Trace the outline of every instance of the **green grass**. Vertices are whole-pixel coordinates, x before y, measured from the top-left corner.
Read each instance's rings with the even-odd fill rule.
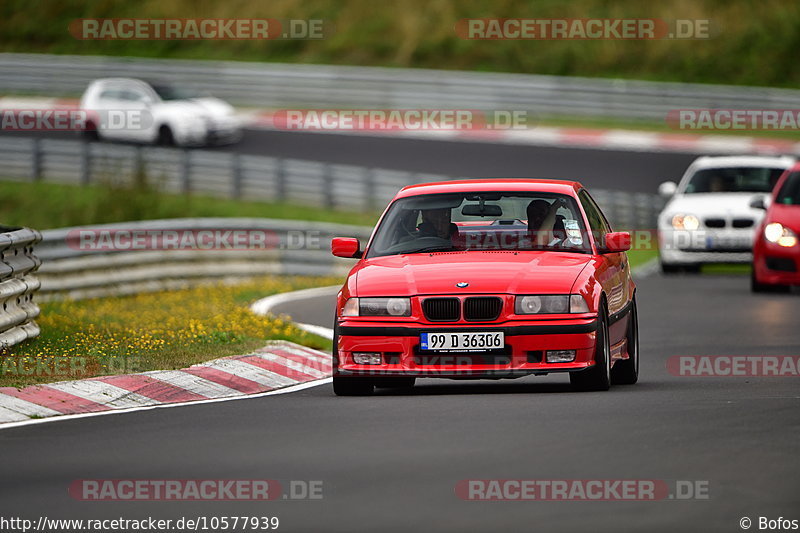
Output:
[[[285,204],[230,200],[196,195],[182,195],[161,193],[149,187],[141,188],[107,185],[76,186],[47,183],[25,183],[0,180],[0,223],[11,226],[19,225],[40,229],[152,219],[191,217],[257,217],[283,219],[293,219],[372,226],[378,218],[378,213],[348,212]]]
[[[751,264],[709,264],[704,266],[700,269],[703,274],[725,275],[749,275],[752,269]]]
[[[435,68],[642,79],[770,86],[797,87],[800,82],[800,70],[795,67],[800,41],[800,3],[793,0],[671,0],[660,2],[615,2],[606,0],[407,0],[403,2],[376,2],[372,0],[283,0],[279,2],[188,0],[123,2],[71,0],[7,0],[0,5],[0,51],[183,58]],[[77,40],[68,33],[69,22],[79,18],[196,18],[205,17],[326,19],[336,30],[324,40],[239,40],[219,41]],[[455,35],[454,26],[461,18],[611,18],[710,19],[713,38],[700,40],[550,40],[464,40]]]
[[[627,254],[631,268],[635,268],[644,264],[658,257],[658,251],[656,247],[655,249],[633,249],[628,251]]]
[[[331,341],[299,329],[284,317],[254,315],[247,307],[253,300],[270,294],[341,283],[339,278],[281,277],[265,277],[233,285],[220,284],[173,291],[78,301],[59,301],[40,304],[41,316],[37,321],[42,331],[40,337],[11,348],[9,353],[0,353],[0,387],[8,386],[21,387],[36,383],[88,378],[101,375],[139,372],[162,369],[180,369],[215,358],[248,353],[263,346],[266,340],[288,340],[322,350],[331,350]]]

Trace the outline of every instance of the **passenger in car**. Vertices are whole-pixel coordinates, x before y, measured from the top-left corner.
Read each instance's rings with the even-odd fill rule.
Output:
[[[528,229],[534,244],[541,246],[551,245],[555,242],[563,240],[566,232],[564,227],[563,218],[557,215],[558,209],[566,205],[562,199],[557,199],[551,203],[542,199],[538,199],[530,202],[527,207],[528,225]]]

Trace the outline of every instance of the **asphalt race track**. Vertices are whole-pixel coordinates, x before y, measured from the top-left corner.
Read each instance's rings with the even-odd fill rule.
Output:
[[[746,279],[738,276],[653,276],[639,281],[642,363],[641,383],[600,393],[572,393],[564,376],[533,377],[512,381],[457,382],[437,379],[419,384],[410,395],[381,394],[370,398],[336,398],[329,384],[286,395],[58,422],[0,431],[4,460],[0,498],[6,515],[90,518],[251,514],[279,516],[283,531],[491,531],[737,531],[741,516],[793,517],[799,513],[800,464],[797,460],[797,441],[800,430],[797,378],[693,378],[670,376],[664,365],[670,355],[779,355],[800,353],[797,325],[800,301],[797,295],[751,296]],[[78,502],[66,490],[73,480],[100,478],[169,479],[234,479],[322,480],[325,498],[316,501],[170,503]],[[708,481],[709,499],[642,502],[474,502],[458,500],[453,489],[460,479],[644,479]],[[297,319],[329,325],[323,310],[331,301],[307,301],[291,311]]]
[[[572,393],[565,376],[530,377],[522,380],[463,382],[440,380],[423,381],[409,394],[380,393],[370,398],[338,398],[328,384],[284,395],[64,421],[0,430],[0,450],[4,451],[0,499],[4,516],[67,518],[166,518],[245,515],[278,516],[281,531],[740,531],[739,519],[749,516],[756,531],[759,517],[800,519],[800,401],[798,377],[678,377],[667,372],[666,360],[673,355],[800,355],[799,295],[751,295],[746,277],[719,275],[653,276],[638,280],[642,364],[640,384],[598,393]],[[620,173],[614,188],[624,188],[638,176],[659,180],[682,170],[692,156],[486,146],[420,143],[420,159],[436,159],[441,169],[449,165],[482,174],[495,163],[506,173],[570,175],[583,167],[586,183],[611,187],[610,176]],[[323,481],[323,499],[310,501],[236,502],[82,502],[69,497],[68,486],[76,479],[261,479]],[[618,479],[663,480],[671,487],[681,480],[708,486],[708,499],[667,499],[660,501],[479,502],[459,500],[454,491],[457,482],[470,479]],[[305,301],[282,308],[297,320],[330,327],[333,308],[331,298]],[[390,167],[413,151],[416,141],[379,140]],[[334,157],[338,141],[318,136],[308,141],[308,156]],[[381,159],[375,148],[349,153],[363,163]],[[484,148],[487,159],[480,170],[466,162]],[[265,154],[278,149],[264,133]],[[501,150],[518,151],[518,159],[501,157]],[[522,172],[526,160],[532,163],[530,172]],[[330,141],[329,155],[320,147]]]
[[[274,131],[251,129],[245,131],[242,141],[234,145],[210,148],[216,150],[366,166],[465,177],[547,177],[579,180],[588,187],[655,193],[660,182],[668,180],[678,181],[687,167],[699,154],[679,153],[630,152],[615,150],[503,144],[475,141],[436,141],[388,136],[383,137],[345,134]],[[12,132],[12,136],[33,136],[56,139],[75,139],[77,134],[70,132]]]

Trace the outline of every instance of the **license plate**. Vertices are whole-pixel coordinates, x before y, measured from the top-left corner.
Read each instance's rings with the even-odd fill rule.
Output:
[[[720,235],[718,236],[708,236],[706,240],[706,248],[712,250],[739,249],[744,249],[752,246],[752,239],[750,236],[728,235]]]
[[[470,352],[500,349],[504,347],[504,332],[479,332],[457,333],[449,332],[443,333],[431,332],[431,333],[420,333],[420,350],[455,352],[455,351],[466,352]]]

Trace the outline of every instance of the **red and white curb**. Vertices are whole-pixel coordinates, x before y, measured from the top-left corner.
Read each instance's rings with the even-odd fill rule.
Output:
[[[646,152],[670,152],[716,154],[761,154],[765,155],[788,154],[800,154],[800,142],[782,139],[732,135],[697,134],[684,132],[666,133],[619,129],[577,128],[536,126],[526,129],[423,130],[364,130],[358,131],[336,130],[284,130],[302,132],[346,134],[369,136],[392,136],[450,141],[479,142],[506,144]],[[282,130],[275,124],[273,111],[250,111],[247,121],[249,127],[273,130]]]
[[[292,391],[329,382],[331,371],[331,355],[286,341],[273,341],[251,354],[221,358],[179,370],[164,370],[125,375],[116,375],[30,386],[20,389],[8,387],[0,388],[0,429],[39,421],[43,418],[73,415],[105,414],[201,402],[230,400]]]
[[[246,128],[280,131],[344,134],[377,137],[390,136],[448,141],[481,142],[500,144],[510,144],[643,152],[668,152],[714,154],[747,154],[776,155],[781,154],[800,155],[800,142],[783,139],[734,135],[701,134],[677,131],[670,133],[617,129],[579,128],[537,126],[527,129],[427,130],[423,131],[405,130],[378,131],[374,130],[353,131],[339,130],[282,130],[274,121],[275,111],[259,109],[239,109],[236,113]],[[0,96],[0,110],[43,109],[73,109],[79,106],[77,99]]]

